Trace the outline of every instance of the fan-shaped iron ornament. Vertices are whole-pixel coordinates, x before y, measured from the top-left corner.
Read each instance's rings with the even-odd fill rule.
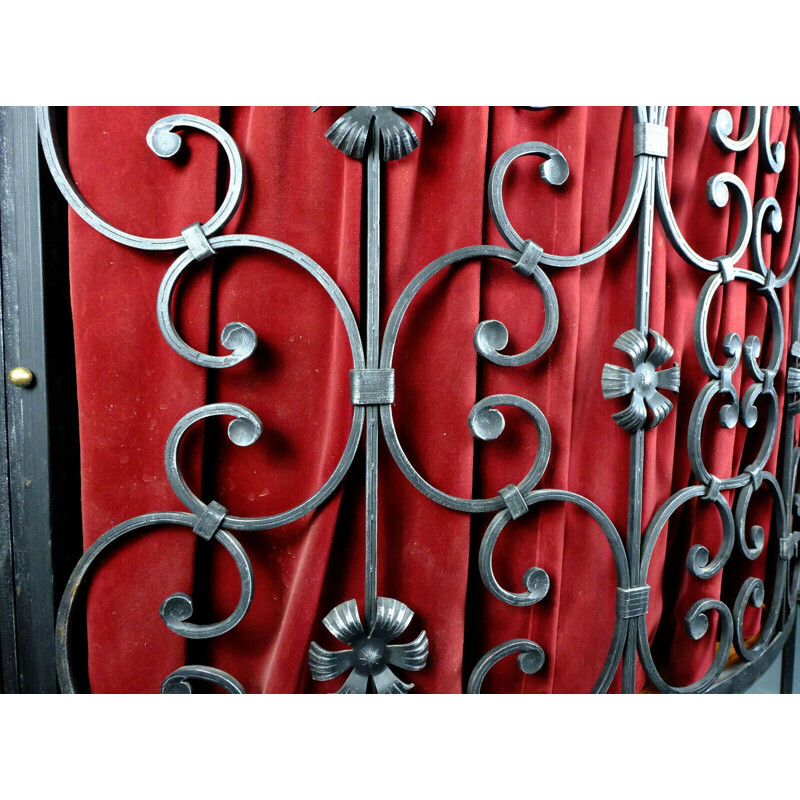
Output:
[[[336,148],[354,159],[361,160],[364,156],[370,131],[373,130],[381,143],[381,154],[383,161],[397,160],[408,155],[419,146],[419,139],[412,126],[394,109],[415,111],[423,116],[429,124],[433,124],[435,113],[435,106],[357,106],[348,111],[334,122],[325,135]],[[321,106],[314,106],[311,110],[316,111]]]
[[[282,254],[321,283],[345,326],[351,353],[350,390],[352,417],[349,437],[337,466],[319,489],[296,507],[262,518],[232,516],[217,501],[203,502],[188,487],[177,460],[180,441],[190,427],[212,416],[230,416],[229,437],[238,446],[253,446],[261,434],[261,422],[249,409],[234,403],[217,403],[189,411],[176,424],[165,445],[165,465],[170,484],[186,511],[148,513],[120,523],[97,539],[78,562],[59,605],[56,630],[58,675],[63,692],[76,692],[69,645],[76,598],[109,546],[149,527],[177,526],[225,548],[241,575],[239,604],[227,619],[206,625],[192,622],[193,600],[181,592],[166,597],[160,614],[171,635],[199,639],[225,635],[246,615],[253,594],[253,572],[246,552],[229,531],[270,531],[308,514],[332,495],[350,470],[364,432],[366,469],[364,622],[355,598],[338,604],[321,623],[347,649],[330,651],[311,641],[308,654],[311,677],[324,682],[346,675],[340,693],[406,693],[413,687],[394,672],[423,670],[428,660],[428,636],[423,629],[404,644],[395,642],[411,627],[413,612],[401,601],[377,596],[378,450],[380,429],[397,466],[423,495],[440,505],[464,513],[493,513],[478,553],[479,574],[488,591],[512,613],[528,615],[550,590],[550,576],[538,565],[521,570],[521,592],[501,587],[491,567],[495,546],[511,519],[523,525],[545,504],[570,504],[582,510],[601,531],[613,560],[617,584],[614,621],[605,661],[592,690],[605,693],[619,671],[623,693],[635,692],[638,663],[653,686],[663,692],[739,691],[748,685],[782,649],[794,630],[800,573],[793,509],[800,455],[794,433],[794,417],[800,410],[800,291],[795,290],[789,349],[785,347],[781,290],[800,273],[800,225],[795,225],[787,262],[774,270],[765,262],[761,238],[780,232],[783,217],[775,197],[762,197],[754,205],[742,180],[727,171],[708,178],[707,201],[718,210],[736,202],[740,224],[729,251],[702,257],[685,240],[672,209],[665,165],[671,146],[667,106],[634,106],[631,110],[633,164],[626,197],[617,219],[597,244],[578,254],[552,254],[513,227],[505,210],[502,181],[512,162],[527,155],[541,160],[539,175],[551,187],[569,180],[566,155],[544,141],[521,142],[502,154],[490,171],[488,212],[507,246],[475,244],[447,253],[421,269],[399,296],[380,338],[381,197],[383,162],[407,156],[420,144],[415,131],[397,111],[416,111],[432,124],[434,107],[352,107],[332,125],[325,136],[347,156],[365,160],[367,221],[364,245],[365,310],[362,330],[341,290],[322,267],[293,246],[258,235],[220,235],[242,201],[244,169],[236,144],[222,128],[200,117],[178,114],[156,121],[145,138],[156,156],[170,159],[182,147],[181,130],[193,129],[215,137],[227,157],[230,175],[227,192],[214,216],[164,240],[141,237],[111,226],[87,204],[70,175],[47,109],[38,110],[42,149],[58,187],[79,216],[110,239],[141,250],[179,251],[155,298],[158,323],[167,342],[179,356],[207,369],[227,369],[251,357],[259,343],[247,323],[234,321],[224,327],[220,341],[231,354],[217,357],[193,349],[177,334],[171,304],[185,269],[225,248],[253,248]],[[621,334],[614,345],[630,357],[633,369],[607,363],[593,391],[608,398],[630,397],[627,407],[612,416],[631,438],[625,537],[596,501],[563,488],[537,489],[551,458],[552,434],[544,412],[530,399],[505,393],[478,399],[466,421],[474,437],[495,440],[505,428],[501,407],[518,407],[536,428],[538,443],[529,472],[485,498],[451,496],[423,479],[403,450],[391,413],[395,396],[394,349],[407,309],[433,276],[461,263],[480,261],[515,272],[520,283],[541,293],[545,318],[539,340],[519,353],[506,353],[510,333],[501,320],[479,320],[472,341],[478,357],[507,369],[527,368],[551,349],[558,331],[559,304],[552,278],[563,268],[587,268],[617,245],[636,221],[639,227],[633,327]],[[770,559],[771,579],[745,578],[732,607],[711,595],[694,603],[684,618],[685,635],[698,641],[710,631],[709,614],[716,613],[719,642],[706,673],[688,687],[668,684],[652,656],[646,620],[650,605],[650,563],[669,520],[689,501],[711,504],[720,517],[723,541],[714,555],[701,544],[689,544],[686,571],[703,582],[718,574],[736,550],[748,560]],[[680,390],[679,366],[665,367],[673,348],[649,327],[651,266],[656,215],[673,249],[693,268],[708,274],[697,300],[693,334],[697,359],[708,380],[693,401],[687,444],[694,482],[666,498],[648,521],[641,511],[648,430],[665,419],[673,405],[661,392]],[[753,427],[759,414],[765,416],[761,444],[752,461],[736,475],[714,475],[706,466],[700,437],[712,399],[724,396],[719,425]],[[762,358],[760,338],[727,331],[721,343],[724,359],[717,360],[708,318],[713,299],[735,281],[765,301],[770,329],[769,350]],[[732,114],[724,108],[709,115],[709,134],[719,148],[731,154],[758,147],[763,171],[779,173],[786,167],[786,146],[770,141],[770,107],[746,107],[738,139]],[[513,654],[526,675],[547,669],[546,651],[532,639],[516,638],[494,644],[473,666],[465,691],[478,693],[495,664]],[[209,682],[235,695],[245,691],[240,681],[212,666],[188,665],[171,672],[161,684],[164,693],[191,693],[192,681]],[[768,547],[765,530],[746,524],[751,498],[759,489],[772,497],[774,547]],[[763,608],[761,633],[754,640],[743,635],[746,608]],[[781,412],[775,380],[784,371],[787,397]],[[780,434],[780,463],[774,475],[766,469]],[[750,382],[746,389],[732,377],[742,363]],[[731,648],[741,657],[738,665],[726,668]],[[799,110],[792,109],[793,127],[797,137]],[[741,265],[749,248],[751,268]],[[726,490],[736,492],[733,509]]]

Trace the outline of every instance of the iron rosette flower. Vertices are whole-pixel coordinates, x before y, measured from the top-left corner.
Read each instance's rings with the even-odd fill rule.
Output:
[[[418,112],[432,125],[435,114],[435,107],[425,106],[356,106],[343,115],[326,132],[326,138],[338,149],[347,155],[358,160],[363,158],[371,125],[374,119],[376,135],[380,136],[382,148],[382,160],[387,161],[400,159],[411,153],[420,143],[416,133],[412,127],[396,110],[408,110]],[[317,110],[322,106],[312,106],[312,112]]]
[[[337,693],[346,694],[366,693],[370,682],[378,694],[404,694],[410,691],[414,684],[408,684],[399,679],[390,668],[390,665],[400,669],[418,671],[425,667],[428,655],[428,639],[424,630],[412,642],[404,644],[389,644],[406,630],[414,615],[406,605],[394,599],[378,597],[375,623],[370,633],[366,632],[360,618],[356,601],[352,599],[337,606],[323,619],[323,623],[333,636],[352,649],[329,651],[312,642],[309,649],[309,664],[313,679],[326,682],[349,670],[353,670]]]
[[[647,427],[651,428],[661,423],[671,411],[674,404],[659,392],[659,388],[678,393],[680,382],[680,371],[677,362],[673,367],[663,370],[657,370],[673,355],[673,350],[664,337],[650,329],[650,334],[654,340],[654,347],[648,352],[649,347],[647,337],[636,328],[622,333],[615,342],[614,347],[626,353],[633,362],[633,370],[606,363],[603,369],[601,380],[603,396],[607,399],[632,395],[627,408],[611,416],[625,430],[633,432],[642,429],[648,420],[647,408],[652,412],[652,419]]]

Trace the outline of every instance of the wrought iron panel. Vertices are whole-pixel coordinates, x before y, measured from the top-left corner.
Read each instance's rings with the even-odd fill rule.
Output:
[[[238,320],[223,327],[221,342],[230,355],[216,356],[195,350],[180,337],[170,310],[179,277],[192,265],[228,248],[252,248],[282,254],[315,278],[331,299],[345,327],[352,359],[350,436],[337,466],[319,489],[296,507],[259,519],[235,516],[217,502],[203,503],[185,483],[178,457],[180,440],[191,426],[209,417],[231,417],[227,435],[234,444],[247,447],[259,438],[263,426],[253,411],[235,403],[215,403],[193,410],[176,423],[165,444],[165,474],[186,512],[148,511],[113,527],[88,548],[72,574],[58,610],[56,632],[58,678],[63,692],[75,692],[78,684],[69,655],[75,602],[107,547],[141,529],[164,524],[183,526],[225,548],[238,569],[241,585],[239,604],[228,618],[212,624],[193,623],[193,599],[182,592],[167,597],[160,609],[165,626],[180,636],[201,640],[230,631],[247,613],[253,594],[253,571],[246,552],[232,531],[269,531],[310,513],[335,492],[356,458],[363,432],[366,458],[364,596],[342,600],[321,622],[342,647],[332,650],[312,641],[307,660],[313,679],[325,682],[346,674],[340,693],[406,693],[412,689],[409,673],[426,668],[429,638],[437,635],[413,625],[414,612],[401,600],[378,595],[378,445],[382,434],[395,463],[417,490],[434,502],[465,514],[495,514],[487,523],[478,555],[479,574],[488,592],[510,607],[534,606],[548,594],[551,576],[535,565],[522,576],[523,592],[502,587],[493,570],[493,553],[506,525],[548,503],[572,504],[587,513],[603,535],[613,559],[617,583],[614,628],[593,692],[606,692],[620,669],[623,692],[634,692],[637,656],[651,684],[661,692],[739,691],[749,685],[781,651],[794,629],[800,570],[797,533],[792,530],[799,451],[794,438],[794,418],[800,409],[800,300],[796,292],[787,344],[779,291],[796,278],[800,249],[800,226],[795,225],[789,260],[777,273],[765,261],[761,239],[781,230],[781,211],[774,197],[751,198],[742,180],[728,171],[710,177],[705,188],[712,207],[739,206],[739,227],[730,250],[710,259],[698,254],[685,239],[673,213],[665,166],[672,144],[665,106],[633,107],[633,167],[625,200],[616,221],[596,245],[575,255],[555,255],[520,235],[511,223],[504,204],[504,178],[513,161],[524,156],[536,156],[542,181],[554,187],[570,179],[566,155],[546,142],[521,142],[504,153],[491,168],[487,191],[489,215],[508,247],[477,243],[443,255],[419,271],[392,307],[385,330],[380,332],[381,228],[380,212],[386,163],[408,156],[420,143],[410,119],[416,114],[435,125],[434,107],[351,107],[323,134],[346,157],[362,161],[366,179],[366,318],[362,332],[340,288],[320,265],[291,245],[258,235],[219,233],[243,201],[244,163],[234,141],[220,126],[194,115],[178,114],[155,121],[145,137],[155,155],[170,159],[182,149],[181,130],[194,129],[216,138],[227,160],[230,177],[224,199],[212,217],[164,239],[151,239],[120,230],[102,219],[80,195],[59,145],[48,108],[37,110],[44,157],[63,195],[78,215],[100,233],[131,248],[176,252],[158,293],[156,312],[161,332],[177,356],[208,369],[225,369],[251,357],[257,345],[255,332]],[[497,393],[477,401],[466,420],[474,438],[494,440],[504,431],[503,406],[521,409],[535,426],[539,445],[527,474],[490,497],[455,497],[425,480],[405,453],[393,420],[396,342],[409,306],[428,281],[442,271],[466,261],[496,258],[539,290],[545,319],[538,341],[520,353],[508,353],[509,331],[501,320],[482,320],[474,331],[474,349],[486,361],[511,369],[525,368],[550,351],[559,325],[559,300],[550,277],[561,268],[591,269],[592,263],[612,250],[635,225],[638,235],[634,314],[628,329],[620,331],[594,394],[608,401],[609,425],[616,424],[629,433],[628,514],[624,537],[597,501],[564,488],[538,489],[551,455],[551,429],[535,398]],[[745,579],[732,606],[711,597],[697,601],[685,617],[685,634],[696,641],[707,635],[711,611],[719,616],[719,649],[705,674],[689,686],[672,685],[658,672],[647,633],[652,555],[672,516],[693,499],[714,508],[722,523],[723,542],[715,554],[698,544],[690,548],[685,566],[689,574],[704,581],[719,573],[736,551],[752,561],[766,552],[764,530],[747,526],[748,507],[755,492],[764,486],[772,496],[775,549],[770,598],[760,578]],[[665,499],[650,520],[642,517],[645,452],[651,431],[666,419],[681,388],[680,368],[664,335],[650,328],[650,286],[654,229],[658,224],[689,267],[709,274],[697,300],[693,334],[697,360],[709,379],[694,401],[688,433],[688,450],[694,482]],[[708,320],[711,303],[735,281],[766,301],[771,328],[767,353],[758,338],[730,331],[723,340],[724,360],[717,362],[709,344]],[[769,141],[771,107],[747,107],[742,136],[734,139],[732,114],[723,109],[711,115],[708,134],[721,149],[735,153],[758,147],[763,171],[778,172],[785,166],[784,145]],[[707,468],[701,444],[704,425],[753,428],[760,413],[767,415],[764,436],[754,460],[739,475],[717,476]],[[523,673],[536,673],[549,656],[534,640],[519,638],[497,643],[472,666],[466,690],[477,694],[493,665],[514,654]],[[208,681],[234,694],[245,691],[236,678],[211,667],[189,664],[164,677],[162,693],[192,692],[192,681]],[[742,629],[746,607],[767,608],[758,639],[747,642]],[[740,398],[732,377],[741,369],[754,381]],[[787,400],[780,418],[776,377],[785,375]],[[776,445],[783,455],[776,475],[765,469]],[[717,394],[725,399],[717,421],[707,416]],[[726,668],[732,648],[739,661]],[[739,263],[749,249],[751,267]],[[736,490],[732,507],[724,491]],[[798,111],[792,110],[796,136]]]

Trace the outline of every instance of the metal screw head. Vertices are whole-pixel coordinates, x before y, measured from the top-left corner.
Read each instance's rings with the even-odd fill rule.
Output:
[[[28,369],[24,367],[15,367],[10,370],[8,374],[8,378],[11,384],[18,387],[28,387],[32,382],[34,377],[32,372]]]

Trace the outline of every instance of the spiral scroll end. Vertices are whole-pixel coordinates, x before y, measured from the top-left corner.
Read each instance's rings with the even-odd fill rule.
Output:
[[[468,421],[469,427],[474,436],[484,441],[489,441],[497,439],[503,431],[505,426],[505,418],[499,410],[489,407],[485,407],[471,413]]]
[[[752,587],[748,599],[748,604],[754,608],[760,608],[763,606],[765,599],[765,588],[763,582],[758,579],[753,579]]]
[[[758,418],[758,408],[753,404],[742,407],[740,413],[741,421],[745,428],[751,429],[755,426]]]
[[[530,598],[531,602],[536,603],[542,600],[548,593],[550,586],[550,577],[544,569],[537,567],[532,567],[525,572],[523,579],[524,583],[530,594]]]
[[[539,171],[542,178],[545,182],[552,186],[563,185],[566,181],[569,175],[569,168],[568,163],[562,154],[558,153],[551,156],[539,166]]]
[[[771,233],[776,234],[780,232],[783,224],[782,213],[779,205],[776,202],[773,206],[771,203],[767,209],[764,221],[768,231]]]
[[[160,614],[167,627],[174,631],[190,618],[193,612],[193,602],[191,597],[185,593],[174,593],[164,600],[160,608]]]
[[[709,124],[709,131],[712,138],[718,145],[724,146],[726,139],[733,133],[733,119],[731,113],[726,109],[721,109],[714,112],[711,116]]]
[[[687,570],[695,577],[704,579],[712,576],[715,572],[708,569],[710,554],[707,548],[702,545],[694,545],[688,552],[686,563]]]
[[[773,172],[781,172],[785,164],[785,147],[783,142],[780,141],[771,145],[770,151],[771,150],[774,163]]]
[[[763,527],[759,525],[752,525],[749,530],[749,541],[745,541],[745,555],[751,560],[757,558],[763,551],[765,540],[765,532]]]
[[[755,335],[750,335],[745,340],[743,348],[743,354],[746,365],[750,374],[757,378],[761,378],[761,371],[757,363],[760,356],[762,347],[759,337]]]
[[[257,345],[257,336],[254,330],[249,326],[241,322],[231,322],[224,327],[220,337],[220,342],[226,349],[231,350],[238,361],[242,361],[252,355]]]
[[[545,654],[542,648],[535,644],[533,649],[519,654],[517,661],[520,669],[526,674],[533,674],[539,671],[543,666],[545,662]]]
[[[182,137],[174,131],[171,123],[166,123],[160,120],[153,124],[150,128],[146,136],[147,143],[151,150],[157,155],[162,158],[170,158],[175,156],[179,151],[182,145]]]
[[[479,323],[476,328],[474,333],[473,340],[474,348],[479,354],[488,359],[502,350],[508,345],[509,335],[507,328],[501,321],[495,320],[487,320]]]
[[[721,173],[713,176],[708,180],[706,190],[707,198],[710,205],[717,208],[722,208],[726,206],[730,199],[730,191],[726,183],[726,175]]]
[[[228,436],[231,442],[242,447],[252,445],[260,436],[263,428],[257,418],[251,419],[244,417],[238,417],[231,422],[228,427]]]
[[[708,631],[709,623],[708,616],[704,613],[700,612],[695,614],[689,614],[685,620],[685,627],[687,635],[691,638],[696,641],[700,640]]]
[[[736,406],[729,404],[725,404],[720,409],[719,414],[720,424],[727,429],[731,429],[736,425],[738,418],[738,412]]]
[[[742,341],[740,335],[734,332],[724,335],[722,346],[723,353],[729,358],[737,359],[740,357],[742,350]]]

